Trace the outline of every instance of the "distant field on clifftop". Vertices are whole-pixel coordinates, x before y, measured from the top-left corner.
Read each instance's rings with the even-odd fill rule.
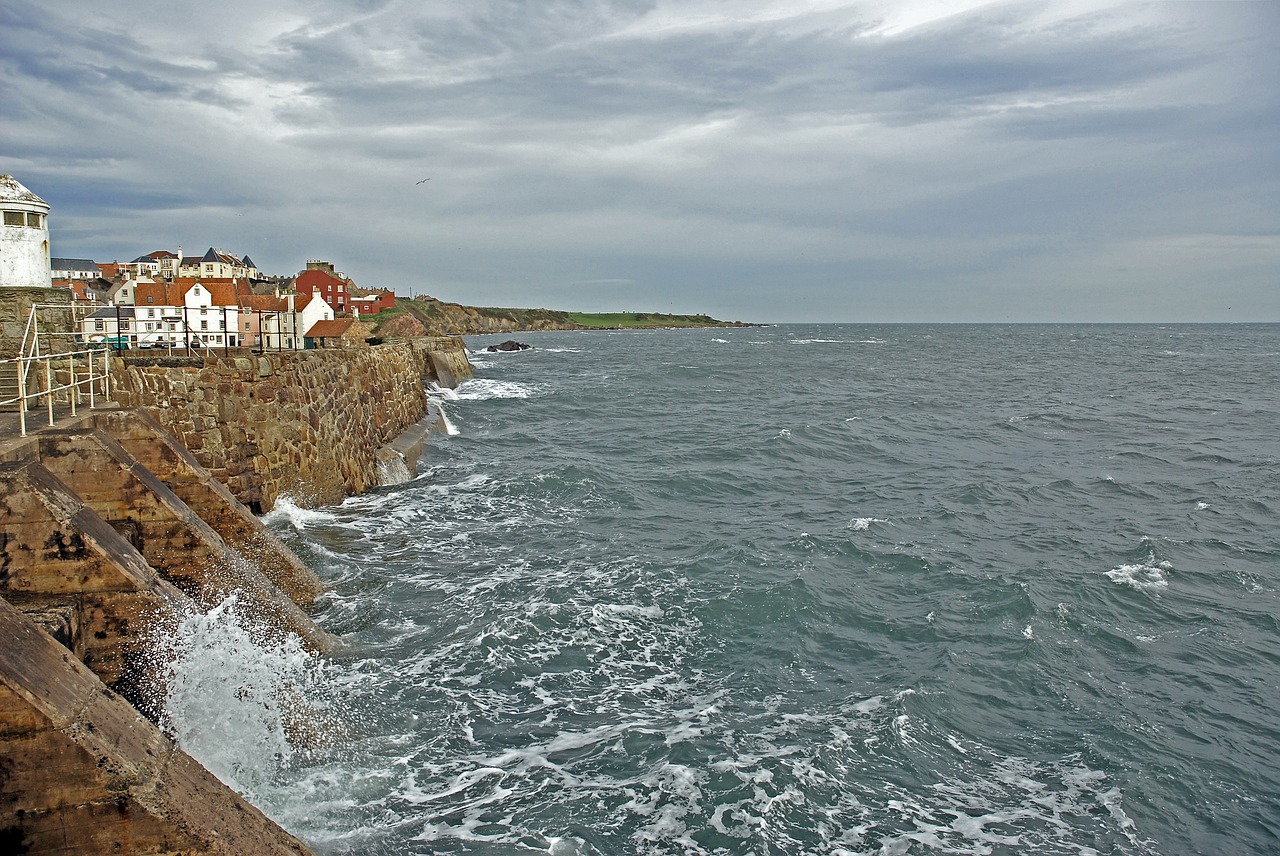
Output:
[[[727,323],[712,318],[706,315],[679,315],[655,313],[589,313],[569,312],[569,319],[583,327],[598,328],[642,328],[665,327],[694,327],[717,326]]]

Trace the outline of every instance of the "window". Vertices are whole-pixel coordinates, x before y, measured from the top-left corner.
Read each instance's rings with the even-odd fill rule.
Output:
[[[147,300],[148,304],[154,303],[154,297],[149,295]],[[148,310],[152,317],[154,317],[154,310]]]
[[[208,330],[208,323],[207,319],[202,319],[200,323],[200,330]]]
[[[24,212],[16,211],[4,211],[4,225],[9,226],[23,226],[25,223]]]
[[[26,216],[27,226],[34,228],[40,228],[42,215],[35,212],[27,212]]]

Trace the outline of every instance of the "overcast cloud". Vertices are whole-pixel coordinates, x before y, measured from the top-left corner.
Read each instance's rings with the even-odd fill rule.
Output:
[[[690,312],[754,321],[1280,321],[1280,2],[1049,3],[798,0],[471,0],[465,3],[376,0],[178,4],[156,0],[51,3],[8,0],[0,9],[0,166],[51,203],[53,255],[123,261],[158,248],[247,253],[268,273],[293,274],[310,258],[329,259],[363,285],[481,305]]]

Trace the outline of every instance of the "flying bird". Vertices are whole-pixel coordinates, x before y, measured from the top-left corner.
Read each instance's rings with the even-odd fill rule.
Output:
[[[417,184],[415,185],[420,185],[425,182],[431,180],[430,178],[425,178],[415,183]]]

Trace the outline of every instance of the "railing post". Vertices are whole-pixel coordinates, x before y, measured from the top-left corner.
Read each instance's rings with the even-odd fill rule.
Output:
[[[86,356],[88,375],[89,403],[90,410],[95,409],[95,393],[94,386],[95,382],[94,373],[94,363],[92,351],[87,351]]]
[[[46,389],[45,393],[47,405],[48,417],[48,425],[53,426],[55,422],[52,375],[52,360],[45,360],[45,367]]]
[[[77,416],[77,401],[79,394],[79,389],[76,383],[75,366],[75,361],[74,352],[68,355],[69,375],[69,381],[68,392],[71,412],[72,416]]]
[[[26,358],[24,357],[19,359],[18,365],[19,385],[19,411],[20,435],[24,437],[27,436],[26,418],[27,410],[27,399],[26,378],[27,372],[23,370],[26,363]]]

